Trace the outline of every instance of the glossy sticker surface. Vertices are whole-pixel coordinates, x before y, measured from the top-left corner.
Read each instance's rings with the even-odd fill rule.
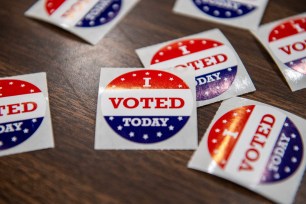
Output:
[[[168,72],[152,70],[140,70],[121,75],[112,81],[105,89],[105,93],[102,97],[102,112],[106,121],[115,132],[122,137],[128,140],[139,143],[154,143],[164,141],[178,133],[184,126],[187,122],[191,113],[192,95],[189,88],[182,79]]]
[[[0,99],[1,103],[0,110],[0,150],[4,150],[9,149],[18,145],[22,143],[31,137],[36,131],[40,126],[44,118],[45,113],[46,109],[46,101],[43,94],[39,88],[32,84],[26,81],[21,80],[9,79],[0,79]]]
[[[302,74],[306,75],[306,17],[302,17],[298,18],[294,18],[290,20],[282,22],[273,28],[269,34],[268,39],[269,45],[272,51],[281,62],[286,66]]]

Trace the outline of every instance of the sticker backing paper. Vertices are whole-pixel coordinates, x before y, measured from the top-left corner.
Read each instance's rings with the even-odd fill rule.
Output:
[[[173,10],[177,13],[185,15],[215,22],[237,27],[248,29],[256,29],[260,22],[267,4],[268,0],[177,0]]]
[[[159,70],[136,68],[102,68],[101,71],[97,109],[96,126],[95,149],[195,149],[197,146],[197,125],[195,95],[194,70],[189,69]]]
[[[292,203],[305,169],[305,139],[306,135],[305,120],[295,115],[272,106],[267,105],[259,102],[241,98],[233,98],[223,102],[206,132],[198,148],[189,163],[187,167],[206,172],[227,179],[263,195],[277,203]]]
[[[270,54],[278,66],[280,70],[284,76],[292,91],[300,90],[301,89],[306,88],[306,13],[305,13],[277,21],[260,26],[259,30],[254,30],[253,33],[259,40],[264,46]]]
[[[209,104],[232,97],[254,91],[256,90],[243,64],[234,49],[224,35],[218,29],[214,29],[201,33],[192,35],[175,40],[135,50],[137,53],[145,67],[151,68],[151,69],[172,67],[179,68],[189,68],[195,70],[196,92],[197,107]]]
[[[40,0],[30,8],[25,14],[27,16],[48,22],[60,27],[80,37],[91,44],[96,44],[127,14],[138,1],[139,0]]]
[[[52,130],[49,106],[47,86],[46,77],[46,73],[38,73],[36,74],[32,74],[16,76],[12,77],[0,78],[0,99],[1,103],[0,108],[0,156],[37,150],[54,147],[53,135]]]

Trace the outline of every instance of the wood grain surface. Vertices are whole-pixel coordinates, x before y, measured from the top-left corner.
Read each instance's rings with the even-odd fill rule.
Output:
[[[221,29],[238,53],[247,69],[257,89],[254,93],[244,95],[245,98],[261,101],[289,111],[306,119],[306,89],[295,92],[291,92],[275,63],[266,51],[248,31],[174,14],[172,10],[175,0],[141,0],[129,14],[95,46],[90,45],[71,34],[52,25],[25,17],[24,13],[36,0],[0,0],[0,77],[42,72],[47,72],[50,104],[56,148],[8,156],[0,158],[0,203],[176,203],[271,203],[267,199],[233,183],[208,174],[188,169],[186,165],[194,151],[94,151],[94,130],[100,67],[142,67],[141,63],[134,51],[135,49],[215,28]],[[261,23],[269,22],[306,11],[306,0],[271,0],[268,5]],[[198,109],[198,136],[200,141],[220,104],[215,103]],[[295,203],[306,203],[306,177],[305,175],[296,196]]]

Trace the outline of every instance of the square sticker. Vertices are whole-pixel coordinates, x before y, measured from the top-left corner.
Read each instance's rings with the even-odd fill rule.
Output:
[[[95,149],[121,150],[135,149],[166,150],[171,149],[188,150],[197,148],[197,121],[195,97],[194,71],[189,69],[158,70],[138,68],[102,68],[101,70],[96,121]]]
[[[306,134],[305,120],[293,114],[275,107],[266,104],[251,100],[236,97],[222,102],[220,107],[205,134],[198,148],[189,162],[188,167],[224,178],[245,187],[266,197],[277,203],[292,203],[305,169],[306,154],[304,149],[305,145]]]
[[[199,107],[239,95],[255,91],[255,88],[242,62],[232,46],[220,30],[216,29],[188,36],[178,39],[143,48],[137,49],[136,52],[140,58],[144,66],[153,69],[163,69],[171,67],[178,68],[189,68],[195,70],[196,92],[196,96],[197,106]]]
[[[260,22],[267,4],[268,0],[177,0],[173,10],[174,12],[185,15],[215,22],[246,29],[256,29]]]
[[[35,73],[37,74],[32,74],[0,78],[0,99],[1,103],[0,110],[0,156],[8,155],[54,147],[54,143],[53,136],[50,113],[47,86],[46,73]]]
[[[269,23],[261,26],[257,30],[251,31],[263,45],[272,57],[282,73],[286,80],[291,90],[294,91],[306,88],[306,12],[295,16]]]
[[[78,36],[91,44],[96,44],[134,7],[139,0],[40,0],[29,9],[25,13],[26,16],[34,18],[56,25]]]

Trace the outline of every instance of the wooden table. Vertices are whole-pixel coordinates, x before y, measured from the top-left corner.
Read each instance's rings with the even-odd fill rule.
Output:
[[[245,65],[258,91],[244,96],[244,97],[268,103],[291,112],[306,119],[306,89],[295,92],[291,92],[275,63],[266,51],[248,31],[186,17],[172,13],[174,0],[143,0],[102,40],[95,46],[91,46],[73,35],[54,26],[25,17],[24,13],[36,0],[16,0],[6,1],[2,0],[0,4],[0,77],[40,72],[47,72],[50,103],[56,148],[8,156],[0,158],[0,203],[266,203],[270,201],[231,182],[203,173],[185,167],[194,151],[94,151],[95,116],[100,67],[142,67],[141,63],[134,51],[135,49],[215,28],[221,29],[238,53]],[[306,11],[306,0],[271,0],[267,7],[262,23],[266,23]],[[198,135],[200,140],[221,103],[216,103],[198,109]],[[306,195],[306,175],[302,181],[294,203],[305,203]]]

